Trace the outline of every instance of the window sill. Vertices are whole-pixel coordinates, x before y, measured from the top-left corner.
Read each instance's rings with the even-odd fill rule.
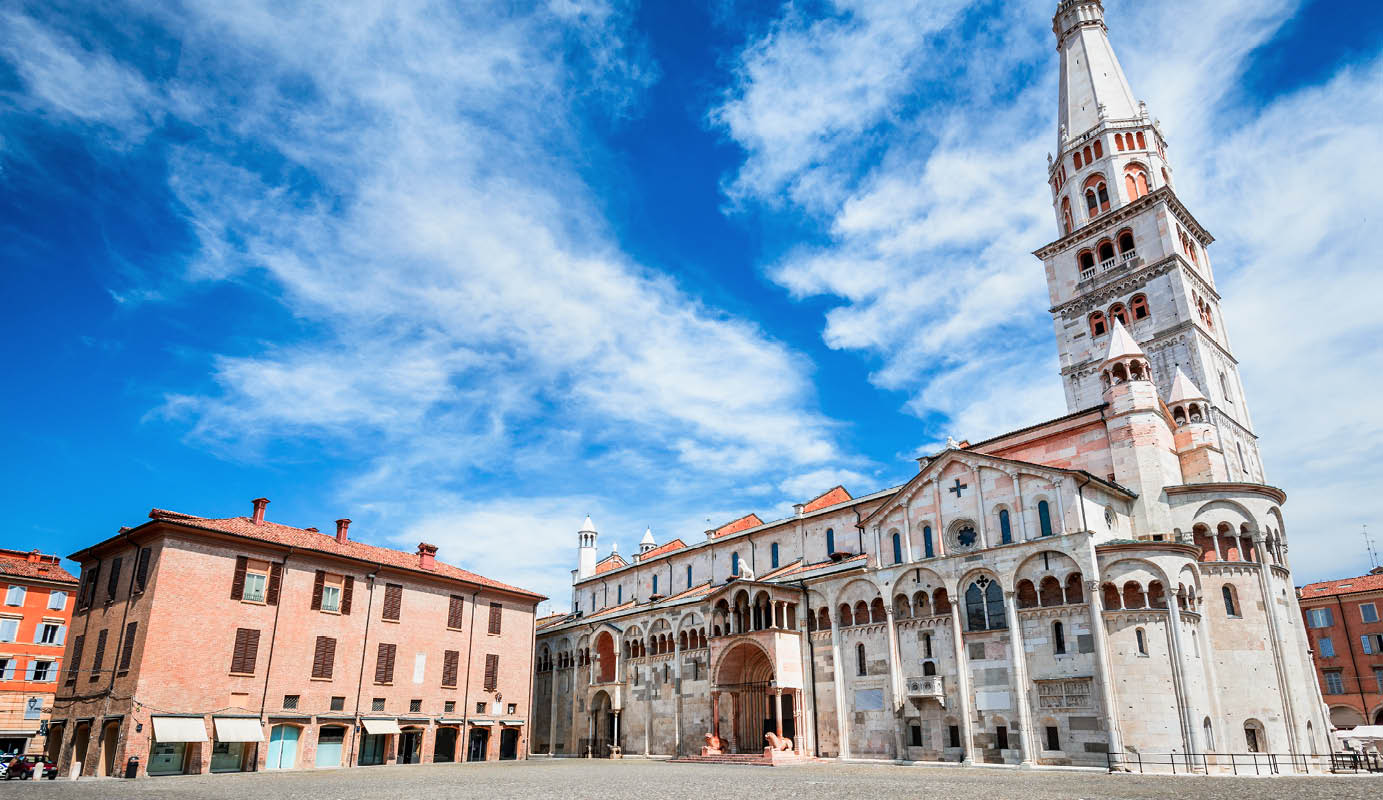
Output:
[[[310,681],[323,682],[329,682],[333,681],[333,677],[310,677]]]
[[[228,675],[232,677],[255,677],[254,673],[241,673],[229,672]]]
[[[380,686],[393,686],[393,681],[387,682],[380,682],[376,681],[373,685]]]
[[[449,626],[445,629],[449,631],[459,632],[463,632],[464,629],[459,627],[451,627]]]
[[[399,624],[401,621],[401,619],[393,619],[385,618],[381,617],[380,621],[395,624]]]

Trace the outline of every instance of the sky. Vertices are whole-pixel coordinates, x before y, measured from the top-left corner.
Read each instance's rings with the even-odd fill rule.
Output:
[[[974,441],[1065,413],[1042,267],[1030,252],[1058,236],[1044,169],[1056,139],[1055,0],[638,3],[594,0],[441,3],[404,0],[321,2],[0,2],[0,342],[10,378],[3,394],[5,547],[69,554],[163,508],[210,517],[249,515],[252,498],[268,496],[270,520],[325,530],[349,516],[355,538],[408,550],[432,541],[441,559],[552,596],[544,611],[566,608],[579,524],[590,513],[608,547],[631,553],[647,526],[658,540],[700,541],[705,530],[752,511],[769,520],[839,483],[857,495],[902,483],[949,436]],[[1383,534],[1377,454],[1383,446],[1382,274],[1372,228],[1383,219],[1383,6],[1348,0],[1108,0],[1106,20],[1129,81],[1167,134],[1181,197],[1218,239],[1210,251],[1270,483],[1287,490],[1287,538],[1297,583],[1367,571],[1363,525]]]

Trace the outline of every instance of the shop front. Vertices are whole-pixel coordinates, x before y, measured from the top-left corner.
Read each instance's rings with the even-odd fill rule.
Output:
[[[347,728],[342,725],[322,725],[318,731],[318,738],[314,765],[319,768],[333,768],[343,766],[343,754]]]
[[[519,748],[524,721],[517,719],[501,720],[499,760],[517,760],[519,756]]]
[[[466,761],[483,761],[487,759],[489,746],[490,733],[494,723],[490,720],[473,720],[469,734]]]
[[[190,766],[189,756],[192,748],[209,741],[202,716],[153,716],[151,720],[154,732],[146,769],[148,774],[152,776],[183,774]]]
[[[457,746],[459,738],[459,727],[453,723],[449,723],[445,720],[440,720],[435,734],[433,759],[433,763],[449,763],[457,760]]]
[[[265,741],[262,726],[258,717],[238,716],[220,716],[212,718],[216,738],[211,747],[210,771],[214,773],[252,771],[257,760],[258,744]]]
[[[360,721],[364,731],[361,740],[358,763],[362,766],[379,765],[387,762],[391,737],[401,736],[402,732],[395,718],[365,718]]]

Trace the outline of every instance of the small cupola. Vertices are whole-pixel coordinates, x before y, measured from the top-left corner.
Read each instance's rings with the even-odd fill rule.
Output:
[[[1209,423],[1208,402],[1204,395],[1185,373],[1182,369],[1178,367],[1167,403],[1177,428],[1190,424]]]
[[[650,527],[646,529],[639,545],[639,554],[646,553],[656,548],[656,543]]]
[[[1104,390],[1107,391],[1114,386],[1133,381],[1151,381],[1151,373],[1146,356],[1119,320],[1115,317],[1111,331],[1109,348],[1100,368]]]

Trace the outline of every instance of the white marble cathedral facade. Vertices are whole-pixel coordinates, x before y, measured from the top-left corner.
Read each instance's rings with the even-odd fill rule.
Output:
[[[1062,0],[1053,21],[1061,60],[1058,151],[1048,168],[1060,238],[1035,251],[1046,267],[1069,415],[975,444],[961,443],[919,461],[919,473],[904,485],[855,498],[839,486],[772,523],[750,514],[689,542],[655,543],[650,532],[629,561],[614,553],[597,561],[597,532],[589,517],[580,532],[571,612],[538,623],[532,752],[562,756],[696,753],[713,730],[736,752],[762,751],[766,731],[781,731],[803,753],[827,757],[1105,765],[1107,753],[1316,753],[1328,746],[1329,725],[1313,673],[1288,563],[1283,491],[1266,484],[1206,249],[1213,239],[1178,198],[1162,132],[1132,93],[1111,47],[1100,0]]]

